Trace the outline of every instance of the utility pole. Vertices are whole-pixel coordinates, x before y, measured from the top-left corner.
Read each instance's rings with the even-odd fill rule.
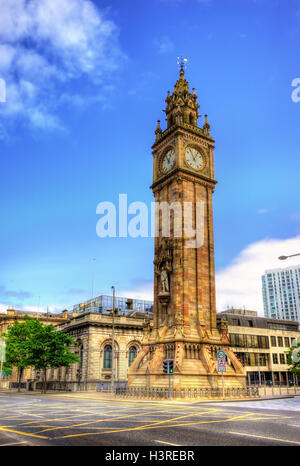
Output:
[[[115,303],[115,288],[116,287],[112,286],[113,294],[113,300],[112,319],[112,364],[111,383],[111,389],[113,396],[115,393],[115,380],[114,361],[115,357],[114,344],[114,323]]]

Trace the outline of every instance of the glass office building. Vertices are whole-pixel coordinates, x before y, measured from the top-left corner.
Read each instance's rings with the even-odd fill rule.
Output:
[[[265,317],[276,319],[291,320],[300,322],[300,266],[292,266],[291,267],[267,270],[262,277],[262,288]]]
[[[119,315],[124,315],[143,314],[147,315],[152,316],[153,312],[153,301],[149,301],[145,300],[122,297],[115,296],[115,308]],[[73,312],[81,314],[92,312],[100,313],[105,314],[109,314],[113,307],[113,297],[108,295],[102,295],[82,303],[78,304],[73,307]]]

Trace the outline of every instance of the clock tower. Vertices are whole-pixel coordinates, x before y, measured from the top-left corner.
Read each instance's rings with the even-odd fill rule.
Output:
[[[154,194],[156,210],[156,225],[154,264],[154,315],[153,326],[148,322],[144,328],[143,348],[129,369],[129,386],[160,387],[168,387],[168,376],[163,373],[163,359],[174,359],[173,388],[219,387],[223,383],[217,369],[217,350],[224,349],[227,357],[227,368],[224,378],[225,386],[244,387],[246,382],[246,371],[229,347],[227,321],[223,319],[219,330],[216,321],[213,216],[212,198],[216,183],[214,172],[214,140],[210,134],[210,125],[205,114],[205,120],[202,127],[198,126],[199,106],[194,88],[191,93],[185,77],[182,65],[179,78],[175,85],[173,93],[168,92],[165,108],[167,127],[163,132],[158,121],[155,133],[155,141],[153,145],[153,182],[151,188]]]

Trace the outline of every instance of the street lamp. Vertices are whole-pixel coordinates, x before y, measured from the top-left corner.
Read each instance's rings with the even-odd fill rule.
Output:
[[[285,260],[291,257],[300,256],[300,253],[297,253],[297,254],[286,256],[281,256],[277,259],[281,260]]]
[[[113,296],[112,323],[112,364],[111,383],[111,389],[113,396],[115,392],[114,382],[115,380],[114,367],[114,357],[115,353],[114,348],[114,321],[115,303],[115,288],[116,287],[112,286],[111,287],[113,291]]]

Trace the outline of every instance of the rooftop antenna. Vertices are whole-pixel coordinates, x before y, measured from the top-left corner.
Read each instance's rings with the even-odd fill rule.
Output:
[[[188,60],[186,59],[188,58],[184,58],[181,56],[182,57],[177,57],[177,61],[178,69],[183,70],[183,71],[186,70],[186,64]]]

